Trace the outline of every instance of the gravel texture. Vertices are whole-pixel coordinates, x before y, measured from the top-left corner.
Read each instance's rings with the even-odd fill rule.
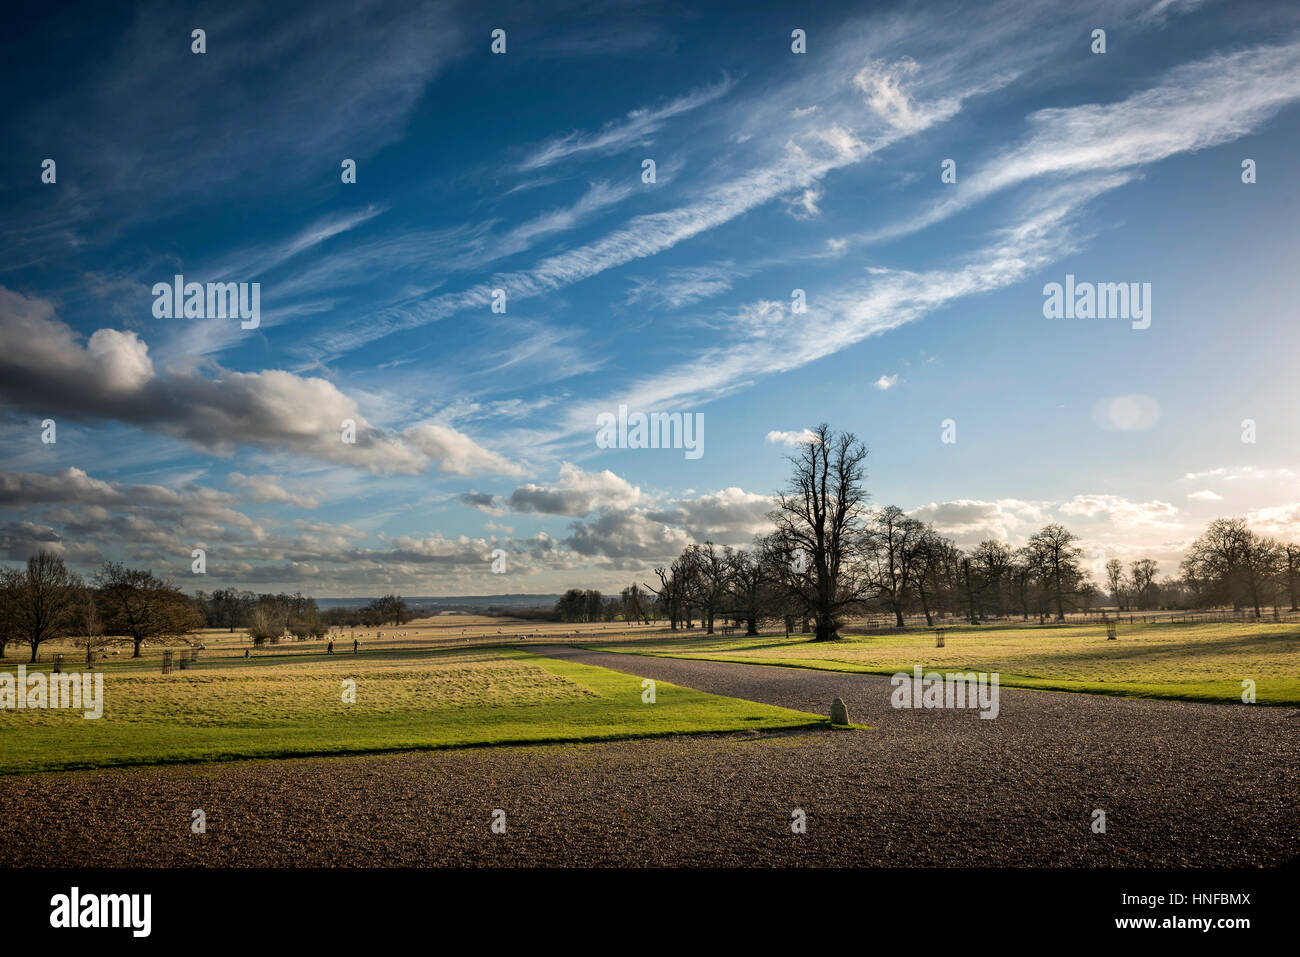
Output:
[[[664,738],[599,744],[496,748],[0,777],[0,866],[537,866],[742,865],[947,866],[1271,866],[1297,862],[1300,851],[1300,719],[1293,710],[1148,701],[1001,688],[1000,717],[983,721],[975,711],[894,710],[888,678],[761,666],[663,659],[553,647],[533,650],[707,691],[826,714],[833,696],[845,699],[851,720],[874,728]],[[191,810],[206,811],[207,833],[191,834]],[[490,831],[493,808],[506,810],[506,834]],[[1093,809],[1106,811],[1106,834],[1092,833]],[[792,811],[806,812],[807,833],[792,833]]]

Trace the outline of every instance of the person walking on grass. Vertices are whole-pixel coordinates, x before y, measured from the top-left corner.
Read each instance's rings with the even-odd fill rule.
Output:
[[[354,654],[357,654],[359,649],[359,641],[354,638]]]
[[[327,646],[327,654],[333,655],[334,651],[334,643],[333,639],[330,639]]]

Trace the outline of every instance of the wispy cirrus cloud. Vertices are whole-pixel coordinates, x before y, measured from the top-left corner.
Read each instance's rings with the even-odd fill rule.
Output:
[[[598,131],[568,133],[551,139],[533,149],[515,168],[517,172],[532,172],[586,154],[606,154],[646,143],[670,120],[720,99],[732,90],[735,81],[725,75],[719,82],[692,90],[657,107],[643,107],[630,111],[623,119],[611,122]]]
[[[629,292],[626,301],[630,304],[646,302],[657,302],[675,310],[729,291],[737,278],[741,278],[748,274],[747,270],[730,263],[684,267],[667,270],[658,278],[632,277],[633,288]]]
[[[1033,180],[1099,172],[1129,172],[1182,153],[1189,153],[1239,139],[1300,98],[1300,40],[1282,44],[1258,46],[1226,54],[1219,54],[1171,69],[1159,84],[1113,103],[1038,110],[1027,118],[1031,132],[1021,142],[984,161],[949,189],[946,197],[896,223],[857,238],[875,243],[911,234],[943,220],[1002,190]]]
[[[805,313],[795,314],[789,303],[770,301],[737,309],[737,320],[724,325],[733,336],[668,372],[635,380],[616,392],[574,406],[560,428],[537,437],[551,441],[589,430],[599,412],[624,403],[637,408],[681,408],[704,403],[743,387],[767,375],[798,369],[868,338],[915,321],[952,302],[1007,287],[1077,247],[1081,239],[1073,228],[1081,206],[1116,186],[1117,178],[1101,176],[1062,185],[1024,205],[1020,218],[998,232],[993,242],[969,253],[959,267],[926,271],[878,270],[868,278],[810,300]]]

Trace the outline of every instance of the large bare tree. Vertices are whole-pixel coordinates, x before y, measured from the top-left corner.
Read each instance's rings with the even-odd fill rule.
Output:
[[[869,586],[860,564],[868,496],[863,486],[867,448],[850,432],[835,433],[824,422],[812,430],[812,437],[789,459],[793,468],[788,486],[777,495],[778,507],[770,514],[783,549],[801,569],[790,578],[791,588],[803,612],[814,617],[816,641],[836,640],[842,612],[864,600]]]
[[[64,638],[74,634],[78,628],[84,586],[79,576],[68,570],[62,558],[50,552],[41,551],[28,559],[24,569],[5,571],[3,585],[5,622],[0,625],[7,633],[28,644],[31,650],[31,661],[36,662],[40,645],[48,641]]]
[[[894,613],[897,627],[903,627],[911,599],[916,589],[918,573],[918,560],[926,543],[926,526],[918,520],[907,516],[900,507],[890,505],[872,515],[866,536],[867,568],[873,592],[882,605]]]
[[[133,657],[140,657],[142,644],[147,640],[164,641],[182,636],[203,626],[203,619],[196,603],[171,583],[160,579],[147,570],[131,569],[121,564],[108,562],[95,577],[107,633],[130,640],[133,647]]]
[[[1202,601],[1231,603],[1234,609],[1240,611],[1246,591],[1245,578],[1254,536],[1243,518],[1220,518],[1211,522],[1204,533],[1187,549],[1182,564],[1184,575],[1198,592]]]
[[[1067,595],[1073,595],[1083,583],[1084,576],[1079,561],[1081,551],[1075,543],[1079,538],[1059,523],[1051,523],[1030,537],[1029,544],[1034,550],[1041,564],[1046,586],[1053,602],[1057,621],[1065,621],[1064,609]]]

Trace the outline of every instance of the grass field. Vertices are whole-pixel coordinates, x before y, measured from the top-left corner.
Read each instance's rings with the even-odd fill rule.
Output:
[[[351,653],[353,638],[357,639],[365,652],[388,649],[404,650],[512,645],[518,635],[527,635],[532,640],[620,640],[666,630],[666,623],[645,624],[618,622],[578,623],[523,621],[517,619],[455,613],[444,613],[394,626],[345,628],[333,633],[337,652]],[[246,648],[254,655],[317,655],[325,651],[328,639],[287,639],[255,648],[244,630],[206,628],[187,636],[188,640],[205,645],[204,660],[217,656],[241,657]],[[131,659],[130,644],[115,644],[100,659],[105,666],[157,670],[159,658],[166,647],[175,650],[184,646],[183,642],[166,645],[146,644],[141,659]],[[40,646],[40,662],[49,664],[60,652],[70,668],[84,658],[85,652],[72,640],[46,642]],[[28,661],[30,648],[12,642],[0,662],[0,670]]]
[[[187,670],[162,675],[156,659],[104,665],[104,714],[97,720],[86,720],[78,710],[0,710],[0,773],[123,765],[520,743],[605,740],[630,737],[828,725],[817,716],[657,683],[655,704],[643,704],[641,679],[600,668],[539,657],[514,648],[453,651],[378,651],[357,655],[296,654],[206,658]],[[355,703],[343,702],[344,680],[355,680]],[[19,663],[9,658],[0,668],[12,672]]]
[[[1244,679],[1254,679],[1258,704],[1300,707],[1300,631],[1295,624],[1193,624],[1149,623],[1120,626],[1118,640],[1108,641],[1103,627],[1093,625],[948,627],[942,650],[929,630],[894,635],[848,636],[834,643],[818,643],[795,637],[654,639],[601,645],[601,650],[851,672],[886,674],[912,670],[918,663],[927,670],[1000,672],[1002,685],[1028,688],[1240,704]]]

